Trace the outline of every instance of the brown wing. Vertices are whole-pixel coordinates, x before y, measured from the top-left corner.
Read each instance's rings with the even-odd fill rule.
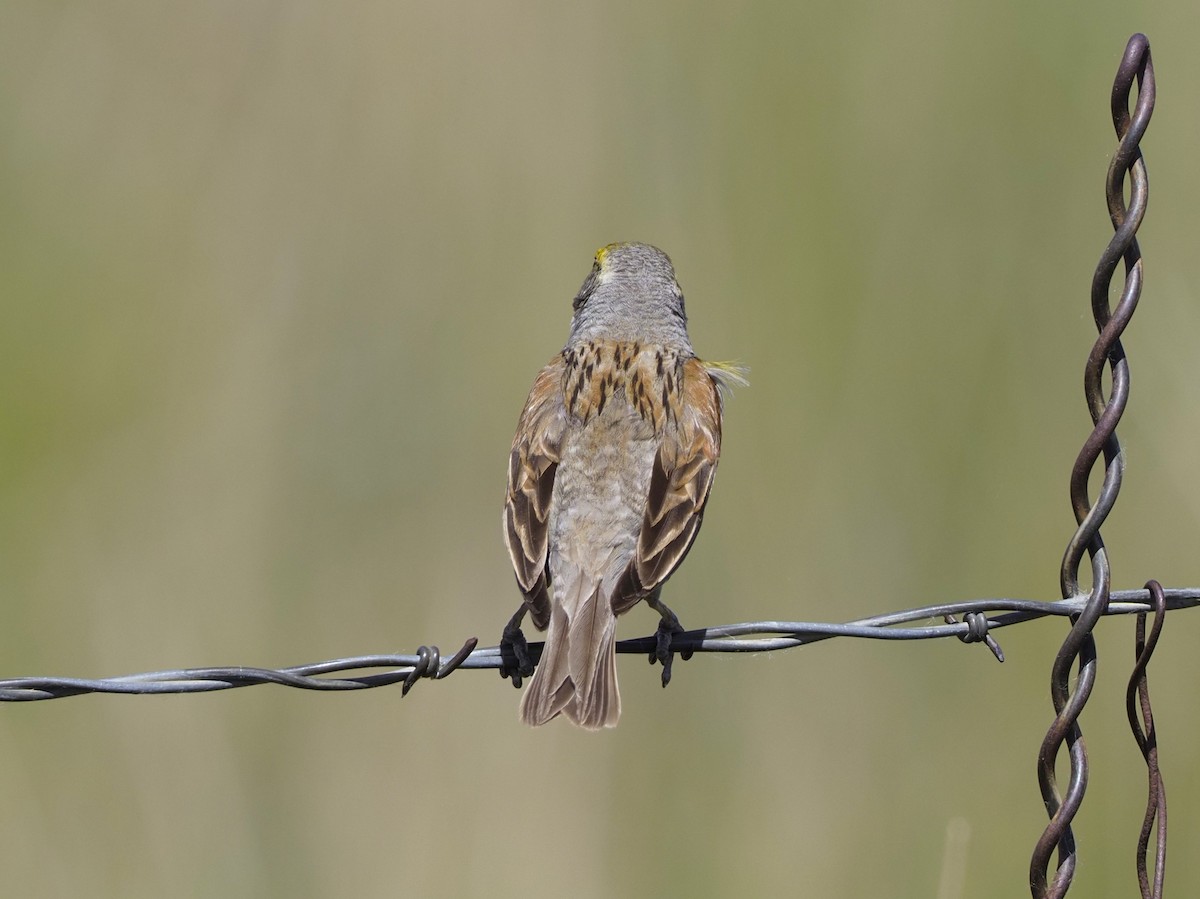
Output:
[[[662,444],[654,460],[647,504],[635,557],[625,578],[613,597],[613,606],[619,614],[661,585],[681,563],[699,530],[719,459],[721,438],[721,400],[716,381],[699,359],[691,358],[683,364],[681,413],[667,426]]]
[[[560,457],[561,443],[567,420],[563,402],[564,360],[558,355],[538,374],[521,415],[511,450],[503,520],[505,541],[509,551],[518,582],[537,628],[544,631],[549,621],[548,573],[547,569],[548,519],[555,474]]]

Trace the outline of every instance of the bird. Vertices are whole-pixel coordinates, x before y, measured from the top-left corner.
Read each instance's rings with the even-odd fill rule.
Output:
[[[533,676],[520,701],[520,720],[535,727],[561,715],[588,731],[617,725],[621,710],[615,663],[616,618],[643,600],[660,615],[656,649],[650,657],[663,665],[663,686],[671,679],[671,637],[684,631],[676,615],[659,599],[662,587],[686,556],[700,528],[720,456],[724,396],[731,387],[746,384],[742,366],[699,360],[689,339],[684,297],[668,254],[646,243],[624,242],[601,247],[576,297],[566,346],[538,372],[520,416],[510,452],[502,531],[524,601],[503,632],[501,673],[519,687],[522,675]],[[547,637],[535,671],[520,626],[526,613]]]

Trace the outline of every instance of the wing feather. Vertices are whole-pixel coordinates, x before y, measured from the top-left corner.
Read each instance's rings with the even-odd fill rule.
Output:
[[[510,455],[506,496],[503,518],[505,540],[519,585],[538,628],[544,630],[549,622],[548,572],[547,565],[549,516],[556,470],[561,457],[561,446],[567,420],[563,399],[564,360],[560,354],[543,368],[536,378],[521,415]]]
[[[635,556],[618,592],[613,597],[614,608],[623,611],[661,585],[682,562],[699,530],[719,459],[721,439],[721,400],[717,381],[701,360],[690,358],[683,364],[682,401],[678,415],[667,428],[654,462],[643,521]]]

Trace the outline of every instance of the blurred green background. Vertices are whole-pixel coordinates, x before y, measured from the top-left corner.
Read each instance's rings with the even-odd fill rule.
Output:
[[[1128,34],[1147,31],[1157,60],[1161,100],[1145,146],[1151,179],[1144,301],[1126,338],[1133,373],[1126,488],[1106,529],[1117,587],[1198,584],[1197,406],[1200,6],[1180,3],[638,4],[4,3],[0,10],[0,675],[96,676],[195,665],[281,665],[479,637],[490,646],[519,600],[498,526],[508,443],[533,373],[563,344],[574,294],[600,244],[649,240],[674,256],[700,354],[749,364],[752,384],[728,406],[724,457],[703,535],[665,597],[690,627],[758,619],[844,620],[930,602],[998,595],[1056,599],[1060,556],[1073,527],[1066,475],[1089,426],[1080,383],[1094,331],[1087,305],[1091,271],[1110,234],[1102,188],[1113,139],[1107,94]],[[643,659],[621,657],[624,720],[614,733],[519,727],[516,692],[493,673],[467,673],[414,689],[325,696],[270,687],[193,697],[90,697],[0,708],[0,861],[7,895],[28,897],[455,896],[939,896],[1027,896],[1028,856],[1045,823],[1034,758],[1051,716],[1047,672],[1066,625],[1054,620],[1002,632],[1007,664],[962,644],[833,642],[783,654],[694,658],[665,693]],[[1080,896],[1129,896],[1146,778],[1123,712],[1133,621],[1103,622],[1099,684],[1082,720],[1094,767],[1078,827]],[[1197,683],[1200,612],[1173,615],[1150,673],[1173,825],[1168,887],[1179,896],[1200,893]],[[637,608],[622,623],[625,637],[650,633],[654,614]]]

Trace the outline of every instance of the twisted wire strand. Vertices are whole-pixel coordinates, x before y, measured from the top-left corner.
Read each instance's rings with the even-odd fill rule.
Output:
[[[139,694],[203,693],[269,683],[301,689],[325,691],[353,691],[403,683],[404,694],[420,679],[440,679],[459,669],[498,669],[506,663],[500,646],[477,648],[477,638],[470,638],[450,659],[443,661],[437,647],[422,647],[414,654],[372,654],[276,669],[253,667],[221,667],[176,669],[105,678],[21,677],[0,680],[0,702],[40,701],[94,693]],[[672,645],[678,651],[734,653],[765,652],[792,649],[838,637],[895,640],[959,639],[964,642],[983,642],[994,630],[1051,616],[1071,616],[1079,614],[1087,598],[1051,602],[1011,598],[976,599],[926,606],[866,618],[847,623],[764,621],[739,623],[688,631],[673,637]],[[1113,592],[1106,615],[1146,613],[1155,610],[1154,598],[1148,589]],[[1200,607],[1200,587],[1163,590],[1164,610]],[[651,636],[617,642],[617,652],[648,654],[655,650],[658,638]],[[967,616],[963,622],[909,627],[898,626],[949,616]],[[377,673],[334,677],[329,676],[370,669],[388,669]],[[529,643],[530,656],[539,658],[544,643]]]
[[[1158,763],[1157,739],[1150,700],[1146,670],[1165,622],[1166,602],[1163,589],[1157,581],[1151,580],[1146,585],[1152,597],[1154,617],[1149,636],[1146,632],[1147,612],[1137,612],[1135,634],[1135,665],[1127,686],[1126,696],[1127,716],[1133,733],[1147,765],[1148,783],[1148,802],[1137,845],[1136,864],[1140,891],[1143,899],[1161,899],[1165,872],[1167,836],[1167,811],[1165,787]],[[1157,825],[1157,833],[1153,883],[1148,873],[1146,855],[1151,834]]]
[[[1083,800],[1088,774],[1087,754],[1078,719],[1096,681],[1096,646],[1091,632],[1110,601],[1110,565],[1099,529],[1116,502],[1126,462],[1115,430],[1129,399],[1129,366],[1120,338],[1135,311],[1142,287],[1142,259],[1135,235],[1145,214],[1149,186],[1140,145],[1154,107],[1155,85],[1148,40],[1141,33],[1131,36],[1112,87],[1111,112],[1119,143],[1106,175],[1106,196],[1114,233],[1096,268],[1091,287],[1091,307],[1099,335],[1085,364],[1085,397],[1094,426],[1076,460],[1070,476],[1070,498],[1078,526],[1065,551],[1059,579],[1064,600],[1080,597],[1079,568],[1085,551],[1091,561],[1092,587],[1051,668],[1051,695],[1056,715],[1039,750],[1037,778],[1050,821],[1034,849],[1030,867],[1030,885],[1034,898],[1064,896],[1072,882],[1076,865],[1075,841],[1070,825]],[[1064,742],[1067,746],[1070,771],[1066,795],[1060,793],[1055,766]],[[1088,497],[1088,476],[1102,454],[1104,459],[1104,477],[1094,504]],[[1119,261],[1125,264],[1124,284],[1116,306],[1109,309],[1109,287]],[[1135,78],[1139,92],[1132,117],[1127,109]],[[1049,858],[1057,847],[1058,859],[1054,877],[1048,881]],[[1112,379],[1107,399],[1103,389],[1103,374],[1106,364]],[[1126,207],[1123,184],[1128,174],[1131,199]],[[1074,692],[1070,685],[1071,668],[1078,665]]]

